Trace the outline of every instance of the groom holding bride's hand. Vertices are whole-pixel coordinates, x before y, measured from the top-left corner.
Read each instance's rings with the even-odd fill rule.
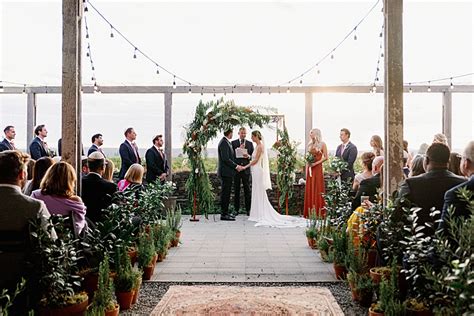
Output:
[[[218,168],[217,172],[222,184],[220,204],[221,204],[221,220],[228,221],[235,221],[235,217],[229,213],[229,205],[233,178],[237,172],[240,172],[245,169],[243,166],[236,164],[234,152],[230,139],[231,140],[234,132],[230,129],[224,132],[224,136],[219,143],[218,148]]]

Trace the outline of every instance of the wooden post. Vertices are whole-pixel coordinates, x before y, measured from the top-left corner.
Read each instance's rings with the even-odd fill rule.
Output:
[[[307,144],[308,144],[310,140],[309,138],[309,134],[313,126],[313,94],[311,93],[305,93],[305,145],[305,151],[306,153]]]
[[[36,93],[28,93],[27,98],[27,125],[26,146],[26,151],[29,152],[29,146],[31,143],[34,137],[34,129],[36,125]]]
[[[165,127],[164,135],[165,147],[165,154],[169,164],[170,170],[168,177],[168,180],[172,181],[172,93],[164,93],[165,113],[164,123]]]
[[[403,0],[384,0],[385,34],[385,83],[384,87],[385,103],[385,141],[386,147],[383,173],[384,201],[390,196],[390,194],[398,189],[399,184],[404,178],[402,169],[403,161],[403,20],[402,16],[403,12]]]
[[[448,145],[452,148],[452,93],[448,91],[444,92],[443,91],[442,106],[442,128],[443,134],[447,137],[448,141]]]
[[[80,67],[80,60],[81,56],[80,45],[80,24],[82,5],[82,0],[63,0],[63,35],[62,58],[62,160],[67,161],[75,168],[78,180],[80,180],[81,168],[79,162],[81,151],[77,151],[81,143],[78,137],[80,134],[80,100],[81,96],[80,91],[81,84]]]

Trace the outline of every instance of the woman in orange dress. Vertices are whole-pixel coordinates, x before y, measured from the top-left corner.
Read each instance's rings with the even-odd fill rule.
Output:
[[[312,212],[316,212],[316,216],[325,216],[325,202],[323,196],[325,192],[325,186],[323,168],[323,162],[328,159],[327,146],[322,140],[321,131],[318,129],[312,129],[310,132],[310,141],[307,147],[307,152],[313,155],[314,159],[314,163],[307,163],[306,168],[306,182],[304,202],[304,217],[308,218]]]

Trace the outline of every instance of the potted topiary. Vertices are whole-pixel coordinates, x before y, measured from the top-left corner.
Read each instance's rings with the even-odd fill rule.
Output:
[[[143,272],[141,270],[134,268],[132,271],[135,281],[134,286],[134,293],[132,301],[132,304],[134,304],[137,302],[141,285],[142,283],[142,276]]]
[[[31,234],[33,242],[33,247],[34,251],[33,260],[35,277],[39,282],[39,293],[41,293],[41,298],[39,304],[39,315],[84,315],[87,307],[88,299],[87,293],[83,292],[79,292],[81,277],[77,274],[78,270],[77,265],[80,258],[80,254],[78,250],[78,240],[74,239],[72,232],[64,224],[65,218],[54,218],[55,223],[50,219],[45,230],[39,220],[32,222]],[[56,234],[62,237],[57,239]]]
[[[149,234],[142,232],[139,238],[138,251],[138,265],[143,271],[143,280],[150,280],[153,273],[155,260],[154,258],[156,254],[153,235],[153,229]]]
[[[369,310],[369,316],[392,315],[402,316],[405,315],[405,308],[404,304],[400,302],[399,296],[398,283],[398,268],[394,259],[391,267],[390,274],[389,278],[382,278],[379,285],[379,289],[378,300],[376,304],[372,304]]]
[[[116,264],[117,274],[114,281],[115,289],[115,293],[121,310],[126,310],[130,308],[132,303],[134,293],[134,289],[136,282],[135,275],[133,274],[129,256],[126,252],[121,249],[117,249],[117,255]]]
[[[90,307],[88,314],[96,315],[115,316],[119,315],[119,306],[116,301],[114,295],[114,288],[112,279],[110,278],[109,259],[108,255],[105,256],[99,267],[99,275],[98,288],[94,295],[94,298]]]
[[[367,275],[363,274],[358,276],[356,279],[356,284],[355,284],[357,295],[359,299],[359,304],[364,307],[370,307],[372,302],[374,287],[374,285],[371,278]]]
[[[348,240],[345,227],[338,231],[333,231],[333,249],[334,247],[333,256],[333,264],[337,280],[338,279],[345,279],[347,271],[345,264],[346,257],[347,251]]]
[[[308,246],[312,249],[317,249],[317,242],[316,240],[317,236],[317,232],[316,228],[312,227],[310,227],[306,229],[305,233],[307,238],[308,244]]]
[[[405,303],[407,315],[412,316],[432,316],[433,312],[430,310],[429,305],[425,302],[421,300],[414,298],[410,298],[405,301]]]
[[[182,217],[182,213],[180,207],[176,207],[178,208],[172,209],[167,211],[167,224],[170,228],[172,232],[172,247],[174,247],[178,246],[181,233],[180,228],[182,227],[182,223],[181,219]]]
[[[324,262],[328,262],[329,244],[327,240],[323,235],[322,237],[318,239],[318,247],[321,257]]]

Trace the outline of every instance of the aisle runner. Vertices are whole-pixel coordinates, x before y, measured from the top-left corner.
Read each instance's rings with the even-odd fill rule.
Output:
[[[153,311],[151,315],[250,315],[315,315],[335,315],[344,315],[331,293],[328,289],[317,287],[249,287],[227,286],[171,286],[160,302]]]

